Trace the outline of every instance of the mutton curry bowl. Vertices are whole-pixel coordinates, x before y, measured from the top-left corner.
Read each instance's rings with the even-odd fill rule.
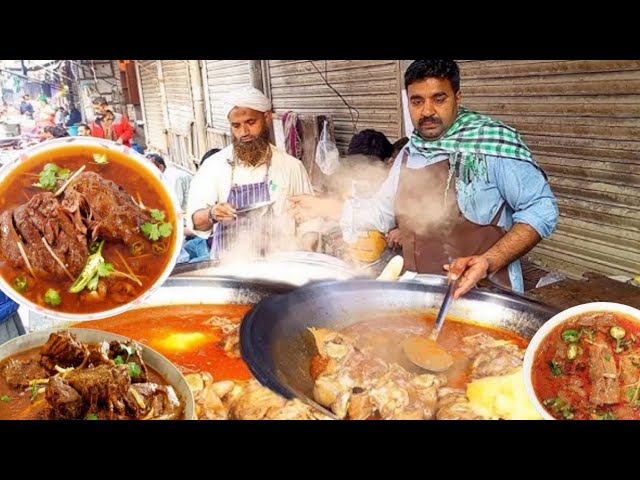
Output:
[[[71,320],[103,318],[125,310],[140,302],[167,278],[174,265],[182,243],[181,214],[163,181],[160,172],[146,159],[132,150],[116,143],[100,139],[72,137],[48,141],[28,150],[13,162],[0,169],[0,288],[15,300],[29,308],[51,316]]]

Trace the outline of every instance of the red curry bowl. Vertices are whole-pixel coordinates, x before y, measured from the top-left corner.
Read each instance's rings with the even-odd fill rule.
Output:
[[[619,372],[621,361],[620,356],[630,352],[632,342],[636,342],[636,335],[626,329],[620,330],[627,340],[617,340],[613,335],[609,335],[609,323],[618,318],[628,326],[637,326],[636,334],[640,331],[640,310],[623,304],[604,302],[594,302],[573,307],[559,313],[543,324],[530,341],[525,354],[523,366],[524,381],[527,394],[531,402],[542,417],[549,420],[560,419],[613,419],[618,418],[614,413],[624,402],[624,391],[618,395],[619,403],[615,403],[611,400],[600,403],[593,401],[595,393],[590,377],[592,370],[591,357],[586,354],[580,342],[584,342],[589,339],[580,340],[582,333],[596,334],[607,351],[617,343],[619,353],[614,355],[604,354],[604,358]],[[558,385],[563,381],[572,386],[563,390],[578,389],[578,394],[583,393],[581,405],[591,404],[593,408],[588,409],[577,406],[558,393]],[[589,318],[591,329],[576,328],[579,319]],[[554,358],[547,362],[550,351]],[[618,381],[620,390],[625,387]],[[634,343],[635,349],[640,345]]]

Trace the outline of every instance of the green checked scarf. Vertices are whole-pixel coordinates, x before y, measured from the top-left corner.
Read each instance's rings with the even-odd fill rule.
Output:
[[[528,147],[524,143],[516,130],[486,115],[479,114],[460,106],[458,115],[454,123],[440,139],[433,141],[424,140],[415,129],[411,137],[411,150],[417,152],[428,160],[440,155],[445,154],[449,156],[451,165],[460,164],[459,177],[467,182],[474,176],[486,174],[486,164],[485,155],[511,158],[529,162],[537,166]]]

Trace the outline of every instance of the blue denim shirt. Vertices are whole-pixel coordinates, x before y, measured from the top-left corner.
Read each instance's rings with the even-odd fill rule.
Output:
[[[11,315],[18,310],[18,304],[12,300],[5,294],[0,290],[0,323],[2,323]]]
[[[524,223],[530,225],[543,238],[549,237],[557,227],[558,215],[557,202],[543,173],[533,163],[502,157],[486,156],[486,173],[474,177],[469,185],[459,178],[456,185],[458,205],[462,213],[468,220],[481,225],[487,225],[491,223],[501,206],[506,203],[497,225],[508,230],[515,223]],[[448,160],[447,156],[438,157],[428,161],[421,155],[411,152],[410,146],[405,148],[396,159],[385,182],[374,196],[368,199],[354,199],[346,201],[341,218],[341,226],[347,239],[356,231],[375,230],[386,232],[396,227],[395,212],[395,199],[404,153],[408,152],[407,169],[419,169],[431,164]],[[520,263],[517,259],[507,267],[513,291],[524,292],[524,287]]]

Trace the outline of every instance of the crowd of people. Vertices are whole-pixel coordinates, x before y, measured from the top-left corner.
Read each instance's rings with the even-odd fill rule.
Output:
[[[247,87],[228,93],[224,112],[231,126],[232,144],[216,154],[194,175],[187,204],[187,226],[193,234],[211,243],[211,258],[223,258],[241,250],[243,255],[262,255],[277,248],[293,234],[300,249],[327,253],[358,261],[374,261],[387,249],[396,249],[402,254],[406,269],[419,273],[448,274],[450,281],[458,281],[454,296],[461,296],[485,277],[506,288],[522,292],[524,287],[519,259],[555,230],[558,220],[558,206],[546,176],[516,130],[488,116],[466,109],[462,104],[459,67],[454,60],[416,60],[405,72],[404,82],[409,101],[409,112],[414,129],[410,137],[392,144],[382,133],[366,129],[354,136],[338,171],[334,173],[333,192],[325,195],[314,195],[308,175],[301,162],[269,142],[268,127],[272,120],[272,102],[257,89]],[[274,202],[266,213],[250,217],[243,211],[256,202]]]
[[[402,254],[407,269],[420,273],[448,273],[450,280],[459,280],[455,296],[461,296],[485,276],[505,288],[523,291],[522,271],[518,259],[555,230],[558,219],[558,206],[546,176],[516,130],[492,118],[466,109],[462,104],[459,67],[454,60],[417,60],[406,70],[404,80],[413,128],[412,134],[393,143],[381,132],[367,128],[354,135],[337,171],[330,177],[328,193],[315,195],[308,173],[301,161],[270,142],[270,128],[273,119],[272,102],[258,89],[246,86],[229,92],[224,100],[224,115],[229,120],[232,143],[225,148],[210,150],[201,160],[195,175],[152,151],[146,156],[161,171],[185,215],[184,234],[187,240],[179,262],[261,256],[277,250],[298,249],[334,255],[350,262],[364,264],[377,261],[386,254]],[[113,111],[103,97],[93,98],[94,117],[83,124],[76,108],[54,110],[39,99],[35,109],[26,94],[20,106],[21,114],[38,118],[45,139],[65,136],[71,121],[77,128],[76,134],[108,139],[129,146],[135,130],[125,115]]]

